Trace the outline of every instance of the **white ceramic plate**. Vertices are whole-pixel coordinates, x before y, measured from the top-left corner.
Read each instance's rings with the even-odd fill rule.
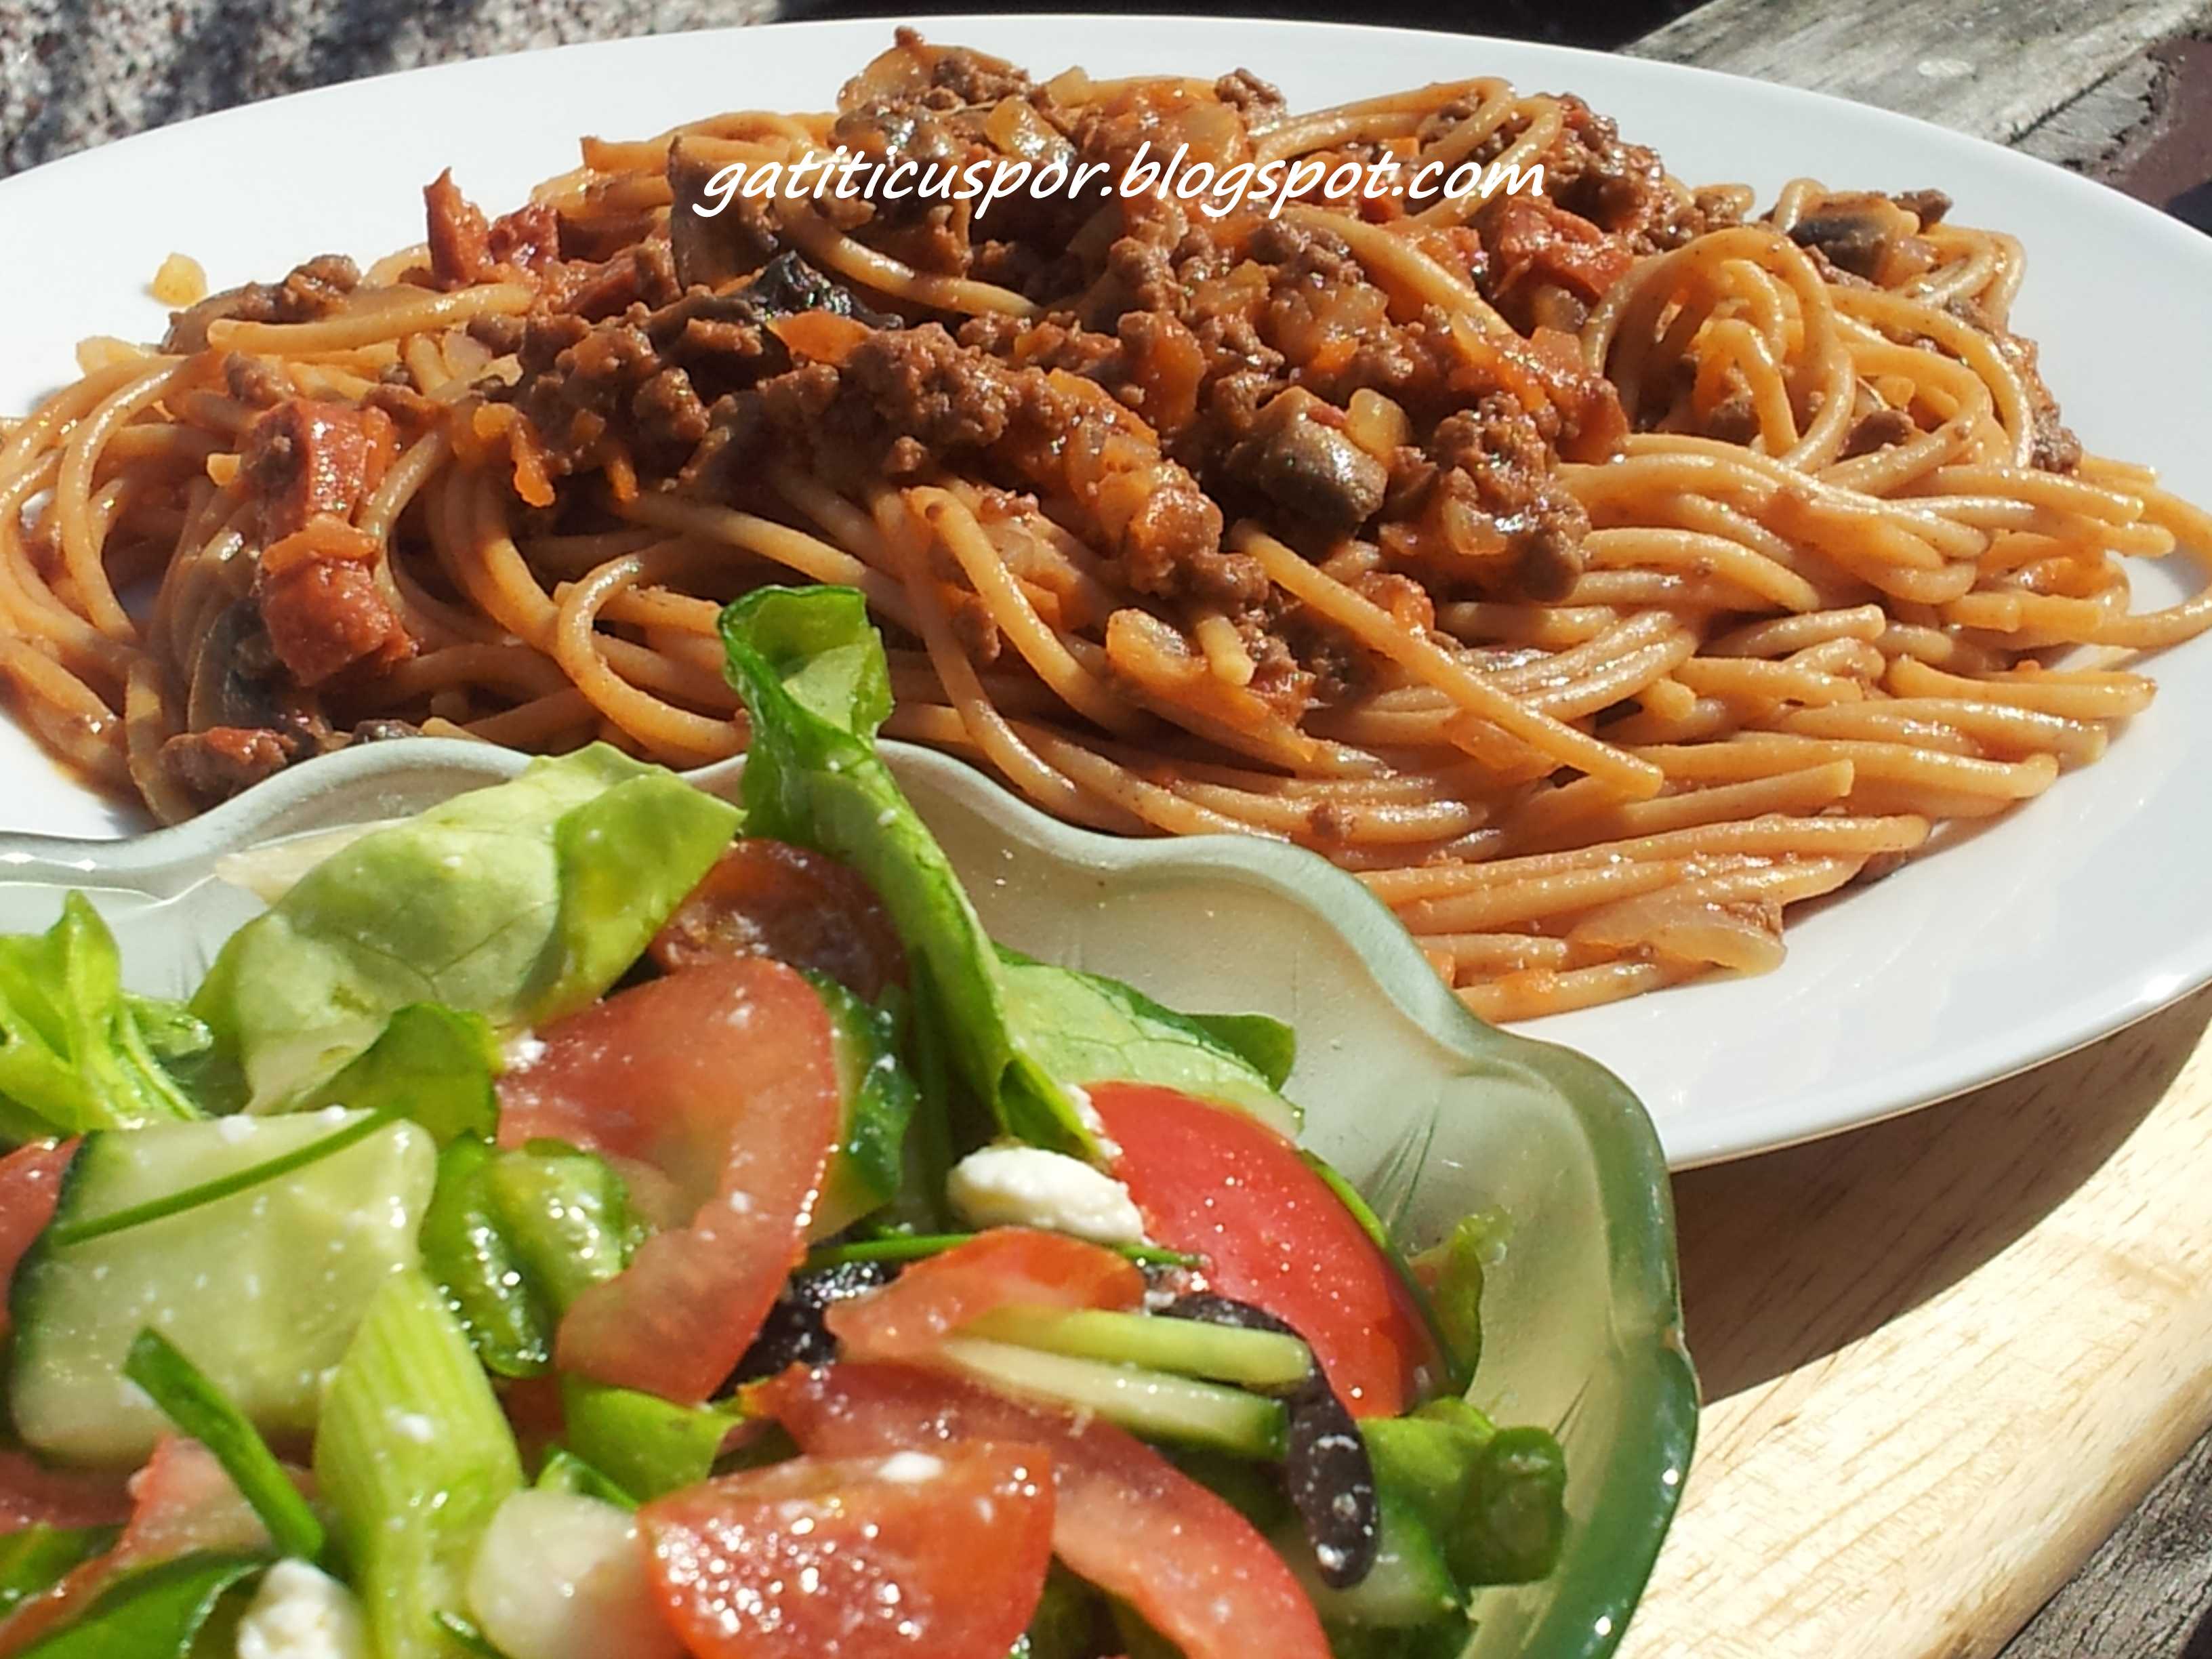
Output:
[[[2100,762],[2009,818],[1798,923],[1784,969],[1758,980],[1695,985],[1530,1028],[1597,1055],[1639,1090],[1679,1166],[1809,1138],[1927,1103],[2058,1054],[2136,1018],[2212,976],[2212,889],[2195,854],[2212,811],[2212,725],[2191,714],[2212,700],[2212,641],[2158,660],[2161,699]],[[885,21],[643,39],[455,65],[305,94],[192,122],[0,182],[0,409],[16,410],[70,374],[73,342],[96,332],[153,337],[163,321],[143,285],[172,249],[194,253],[218,286],[276,275],[319,251],[375,255],[421,237],[420,186],[448,164],[477,200],[503,206],[573,161],[579,132],[635,137],[729,106],[818,107],[890,35]],[[997,51],[1046,74],[1075,62],[1102,74],[1255,69],[1305,107],[1445,77],[1499,72],[1531,88],[1577,91],[1692,180],[1745,179],[1768,193],[1794,174],[1892,191],[1932,184],[1954,195],[1959,219],[2014,231],[2031,255],[2018,325],[2037,339],[2068,417],[2093,448],[2155,464],[2186,494],[2212,500],[2212,241],[2143,207],[2039,162],[1890,114],[1800,93],[1661,64],[1467,37],[1279,22],[1096,17],[931,19],[930,35]],[[0,825],[78,835],[126,833],[135,826],[56,773],[18,732],[0,730]],[[2190,572],[2153,569],[2137,586],[2146,599],[2172,596]]]

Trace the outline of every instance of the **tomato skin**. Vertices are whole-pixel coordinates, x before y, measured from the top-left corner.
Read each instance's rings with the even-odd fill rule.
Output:
[[[127,1524],[112,1549],[73,1569],[50,1589],[20,1604],[0,1621],[0,1656],[17,1654],[89,1604],[116,1577],[197,1552],[266,1548],[268,1534],[212,1454],[198,1442],[170,1435],[159,1441],[147,1464],[128,1481]],[[81,1515],[70,1520],[48,1518],[52,1525],[85,1525],[119,1518],[111,1511],[101,1516]]]
[[[1141,1301],[1145,1281],[1134,1265],[1108,1249],[1066,1236],[1011,1226],[988,1231],[953,1249],[915,1262],[884,1287],[830,1305],[823,1317],[847,1358],[917,1361],[926,1358],[951,1332],[997,1308],[1012,1305],[1062,1309],[1128,1309]]]
[[[737,1364],[804,1250],[805,1229],[842,1124],[830,1019],[816,991],[790,966],[755,956],[709,962],[622,993],[549,1028],[531,1059],[500,1079],[501,1141],[511,1145],[548,1135],[648,1165],[665,1177],[680,1224],[648,1237],[623,1273],[584,1292],[566,1312],[556,1337],[556,1360],[562,1370],[691,1404],[706,1400]]]
[[[1089,1088],[1091,1102],[1120,1149],[1114,1172],[1125,1183],[1158,1243],[1206,1257],[1205,1276],[1212,1291],[1275,1313],[1307,1339],[1333,1388],[1355,1416],[1394,1416],[1406,1408],[1417,1369],[1431,1358],[1431,1346],[1418,1309],[1394,1266],[1291,1142],[1247,1114],[1153,1085],[1110,1083]]]
[[[21,1146],[0,1158],[0,1343],[4,1343],[12,1328],[8,1294],[16,1265],[52,1219],[59,1194],[61,1181],[79,1143],[73,1139],[61,1142],[32,1142]]]
[[[825,1458],[805,1456],[709,1481],[644,1505],[636,1517],[648,1546],[648,1572],[671,1623],[696,1659],[1003,1659],[1030,1622],[1050,1561],[1054,1498],[1048,1457],[1038,1446],[975,1441],[902,1457]]]
[[[1188,1659],[1329,1659],[1330,1650],[1312,1607],[1284,1560],[1235,1509],[1125,1431],[1095,1419],[1080,1421],[1048,1407],[1026,1405],[960,1378],[908,1366],[845,1361],[821,1368],[793,1367],[752,1390],[752,1400],[777,1417],[809,1455],[853,1456],[908,1449],[932,1451],[976,1439],[1034,1443],[1050,1455],[1057,1496],[1052,1526],[1052,1550],[1078,1575],[1130,1602]]]
[[[907,981],[903,949],[882,901],[860,874],[830,855],[769,838],[750,837],[733,842],[670,918],[649,946],[650,956],[664,969],[673,970],[736,957],[764,955],[834,978],[869,1002],[877,1001],[889,986]]]

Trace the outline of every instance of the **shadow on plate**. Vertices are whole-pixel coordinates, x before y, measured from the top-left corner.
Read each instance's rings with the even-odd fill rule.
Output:
[[[2088,1048],[1957,1100],[1826,1140],[1680,1175],[1674,1181],[1686,1320],[1708,1404],[1796,1370],[1869,1334],[1960,1280],[2037,1225],[2108,1159],[2165,1094],[2212,1024],[2212,991],[2200,993]]]

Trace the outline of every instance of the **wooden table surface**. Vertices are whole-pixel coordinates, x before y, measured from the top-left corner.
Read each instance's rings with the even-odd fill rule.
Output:
[[[2212,1309],[2212,992],[2063,1060],[1929,1111],[1826,1142],[1678,1177],[1687,1324],[1708,1398],[1698,1458],[1715,1477],[1702,1494],[1697,1473],[1623,1659],[2212,1659],[2212,1379],[2197,1373]],[[1912,114],[2067,164],[2212,228],[2211,0],[1714,0],[1628,46],[1629,52],[1827,91]],[[2144,1294],[2142,1316],[2113,1322],[2127,1338],[2106,1353],[2069,1353],[2069,1293]],[[1999,1370],[1973,1361],[2046,1282],[2051,1352]],[[1885,1398],[1883,1362],[1936,1368],[1959,1411],[1900,1410],[1915,1375]],[[1853,1454],[1882,1465],[1892,1489],[1844,1503],[1826,1484]],[[1978,1494],[1983,1513],[1959,1512],[1947,1482]],[[2107,1433],[2133,1407],[2155,1426]],[[1936,1319],[1958,1343],[1949,1354],[1927,1340]],[[1954,1587],[1950,1606],[1926,1602],[1931,1581]],[[2172,1270],[2180,1283],[2126,1281]],[[2094,1214],[2094,1235],[2068,1219]]]

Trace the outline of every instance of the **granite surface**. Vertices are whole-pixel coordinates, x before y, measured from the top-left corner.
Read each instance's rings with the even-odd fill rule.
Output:
[[[102,142],[225,107],[303,88],[434,63],[591,40],[763,21],[776,15],[779,0],[0,0],[0,176]]]

